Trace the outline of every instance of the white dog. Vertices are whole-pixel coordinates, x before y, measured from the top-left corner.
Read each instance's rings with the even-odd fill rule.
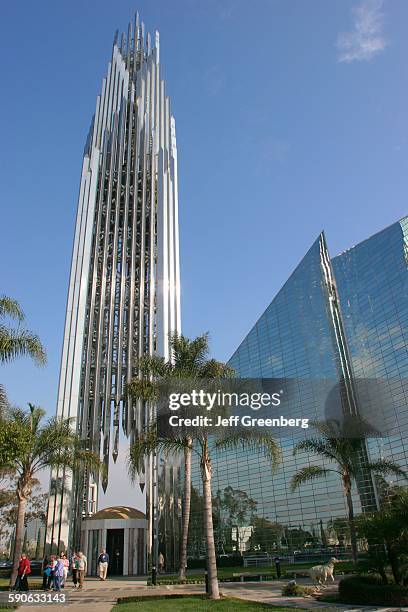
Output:
[[[334,582],[334,566],[338,561],[336,558],[332,557],[327,564],[323,565],[314,566],[309,569],[309,574],[314,584],[318,586],[323,586],[327,581],[329,577]]]

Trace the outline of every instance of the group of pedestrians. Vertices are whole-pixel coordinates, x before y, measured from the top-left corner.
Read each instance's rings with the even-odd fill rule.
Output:
[[[74,552],[70,561],[63,551],[59,556],[53,555],[44,558],[42,567],[43,573],[43,581],[42,588],[45,590],[52,590],[59,591],[67,585],[68,574],[71,568],[73,584],[74,588],[82,588],[87,567],[87,560],[85,556],[82,552]]]
[[[47,591],[50,590],[59,591],[67,586],[69,572],[71,571],[73,586],[75,588],[82,589],[87,571],[87,559],[83,552],[78,552],[74,551],[70,561],[64,552],[44,558],[42,565],[42,589]],[[31,573],[30,562],[26,554],[22,554],[20,559],[16,581],[12,590],[21,591],[29,591],[27,576]],[[109,555],[103,548],[98,558],[98,571],[100,580],[106,580],[109,564]]]

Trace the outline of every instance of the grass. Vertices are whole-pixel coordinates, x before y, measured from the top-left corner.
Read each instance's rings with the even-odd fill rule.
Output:
[[[28,578],[29,589],[32,590],[40,589],[42,586],[42,579],[41,581],[38,577]],[[9,578],[0,577],[0,591],[8,591],[9,589]]]
[[[118,603],[112,608],[112,612],[135,612],[139,611],[148,612],[156,612],[159,608],[161,612],[174,611],[209,612],[213,611],[230,612],[234,610],[249,612],[258,612],[261,610],[273,610],[273,612],[293,612],[293,608],[273,607],[269,605],[260,603],[245,601],[241,599],[231,598],[224,598],[215,601],[209,600],[201,596],[179,596],[157,597],[148,597],[132,598],[132,601],[125,601],[131,598],[124,598],[123,603]]]

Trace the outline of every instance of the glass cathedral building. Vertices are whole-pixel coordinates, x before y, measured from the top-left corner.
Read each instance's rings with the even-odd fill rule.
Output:
[[[357,378],[382,380],[392,398],[392,420],[395,427],[389,436],[367,439],[364,452],[369,458],[387,457],[408,468],[408,390],[404,380],[408,374],[408,218],[405,218],[331,260],[323,233],[319,236],[285,284],[228,361],[240,378],[287,378],[305,382],[319,379],[348,380],[352,387]],[[309,550],[345,550],[348,544],[347,511],[341,481],[336,474],[304,485],[294,492],[290,491],[290,480],[299,469],[308,465],[323,465],[320,459],[302,452],[293,457],[293,446],[304,435],[300,432],[279,438],[284,459],[275,474],[268,463],[261,455],[240,451],[214,452],[213,471],[214,520],[219,554],[249,550],[286,554],[300,554]],[[379,499],[379,481],[364,473],[354,490],[355,514],[376,509]],[[201,517],[201,497],[198,478],[194,484],[190,539],[190,556],[203,555],[203,541],[199,529]],[[321,413],[322,398],[314,393],[304,393],[298,402],[303,415],[312,419]]]
[[[102,492],[109,492],[110,475],[123,443],[126,447],[145,424],[146,416],[141,406],[133,404],[126,395],[126,383],[138,374],[137,361],[141,355],[157,353],[169,359],[168,333],[180,330],[180,297],[177,158],[175,122],[163,79],[158,31],[151,39],[137,13],[125,34],[115,36],[111,57],[88,135],[83,158],[68,295],[56,415],[75,419],[76,430],[86,442],[87,448],[99,453],[105,465]],[[81,519],[97,511],[101,486],[89,472],[74,474],[60,470],[52,472],[47,524],[46,544],[54,550],[80,546]],[[156,467],[153,461],[147,461],[145,474],[140,474],[140,485],[147,495],[146,508],[149,535],[146,544],[151,543],[158,503]],[[161,481],[172,492],[177,474],[161,475]],[[166,492],[161,491],[161,506]],[[177,512],[177,502],[171,502]]]

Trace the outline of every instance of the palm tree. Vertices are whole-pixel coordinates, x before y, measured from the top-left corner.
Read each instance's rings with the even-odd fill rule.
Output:
[[[38,481],[37,477],[42,470],[50,468],[67,468],[85,467],[97,474],[101,467],[99,456],[83,447],[84,441],[80,439],[73,429],[73,420],[54,417],[43,423],[45,411],[30,404],[30,411],[24,411],[18,408],[10,408],[0,423],[0,439],[4,439],[4,432],[11,431],[22,439],[22,443],[14,446],[14,453],[3,453],[6,460],[2,467],[12,470],[16,479],[17,514],[12,574],[10,581],[10,586],[14,583],[16,576],[23,543],[25,518],[27,502],[30,498],[33,487]]]
[[[364,437],[347,437],[345,429],[341,429],[337,422],[331,421],[313,424],[320,437],[305,439],[294,446],[293,454],[296,455],[300,451],[305,451],[319,456],[334,467],[307,466],[298,471],[291,480],[291,491],[295,490],[302,484],[327,476],[332,473],[336,473],[341,478],[348,511],[348,520],[353,559],[356,564],[358,555],[357,546],[357,541],[352,494],[352,483],[358,479],[362,473],[385,475],[393,475],[406,478],[406,473],[395,463],[389,460],[382,459],[372,462],[362,462],[361,455],[364,444]]]
[[[140,359],[138,365],[141,377],[133,379],[127,386],[128,393],[133,400],[141,400],[147,402],[156,400],[157,388],[155,383],[158,379],[175,380],[192,380],[206,378],[213,378],[217,372],[214,366],[214,360],[207,361],[209,350],[208,333],[191,340],[177,333],[170,335],[169,341],[171,354],[170,360],[166,362],[162,356],[146,356]],[[187,548],[191,501],[191,463],[192,441],[190,436],[186,436],[183,449],[184,459],[184,480],[182,526],[182,534],[180,546],[180,559],[179,576],[180,580],[184,580],[186,575],[187,557]],[[131,470],[131,478],[136,478],[136,470]]]
[[[44,349],[38,336],[29,330],[21,329],[19,325],[15,329],[6,326],[1,320],[7,317],[16,320],[20,325],[26,317],[17,301],[5,296],[0,297],[0,362],[5,363],[11,361],[20,356],[30,356],[36,364],[41,365],[46,364],[46,354]]]
[[[6,363],[15,359],[21,356],[30,356],[37,365],[42,365],[46,363],[46,354],[38,336],[28,330],[20,328],[20,323],[24,322],[25,316],[20,306],[17,301],[6,296],[0,296],[0,363]],[[0,417],[8,405],[8,401],[4,387],[0,383]],[[17,328],[11,328],[5,325],[2,321],[6,316],[18,322]]]
[[[6,392],[3,385],[0,384],[0,418],[8,406],[9,404]]]
[[[187,467],[188,471],[188,477],[191,478],[191,453],[195,454],[199,460],[203,490],[204,514],[204,526],[207,548],[207,565],[209,585],[209,596],[213,599],[219,599],[219,595],[213,522],[211,480],[212,474],[211,451],[213,447],[218,450],[227,449],[232,449],[240,447],[249,451],[262,451],[269,459],[274,468],[280,459],[280,449],[275,440],[267,434],[258,431],[254,429],[222,438],[211,440],[208,428],[194,428],[189,435],[182,435],[178,437],[171,432],[164,434],[159,434],[154,422],[141,434],[129,450],[129,474],[134,479],[143,467],[145,458],[157,453],[167,456],[188,453],[190,461]],[[232,377],[233,371],[223,363],[211,359],[202,361],[195,374],[197,379],[210,379],[218,380]],[[157,399],[158,391],[154,382],[144,379],[134,381],[134,396],[154,404]],[[175,355],[173,365],[167,365],[169,378],[183,378],[178,376],[177,365],[179,361]],[[186,346],[189,341],[184,337],[181,342]],[[186,535],[183,526],[183,539],[185,534],[187,545],[188,526]],[[206,355],[208,351],[208,336],[204,336],[207,344]],[[189,499],[191,494],[191,480],[188,493]],[[174,346],[174,337],[171,344]]]
[[[185,437],[174,437],[170,434],[163,436],[159,435],[155,426],[151,426],[139,436],[138,440],[130,447],[129,456],[129,472],[131,476],[137,474],[144,462],[145,458],[156,452],[165,456],[181,454],[188,447],[198,458],[200,466],[203,489],[204,515],[204,526],[207,548],[207,566],[211,599],[219,599],[215,544],[213,528],[213,517],[211,484],[212,474],[211,449],[230,450],[239,448],[248,452],[262,452],[270,461],[274,470],[280,461],[280,448],[276,441],[268,434],[252,429],[229,436],[211,441],[208,431],[204,427],[201,432],[196,427],[189,443]]]

